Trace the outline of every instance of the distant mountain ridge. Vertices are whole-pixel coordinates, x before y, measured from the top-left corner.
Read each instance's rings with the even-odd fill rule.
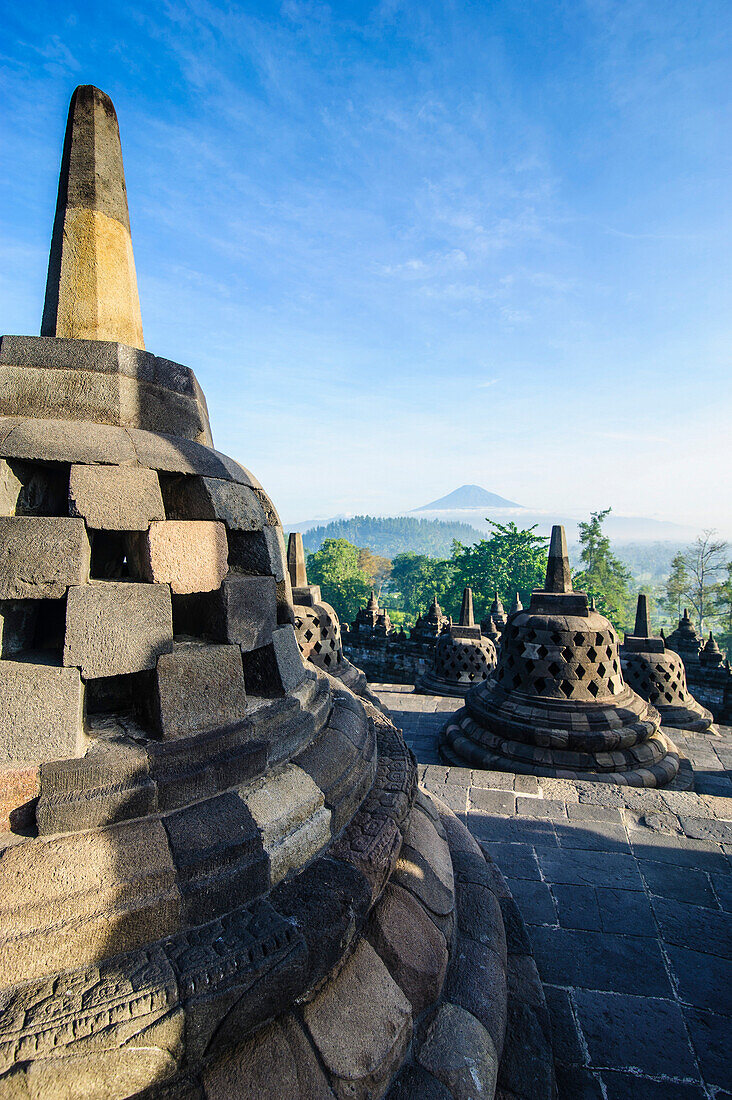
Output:
[[[450,493],[432,502],[412,510],[414,512],[484,508],[506,508],[519,509],[523,506],[488,491],[477,485],[464,485]]]
[[[306,551],[311,552],[318,550],[325,538],[335,539],[343,538],[355,545],[392,559],[399,553],[411,552],[437,558],[446,558],[450,556],[453,540],[472,545],[481,538],[481,532],[471,525],[460,521],[450,522],[413,516],[383,517],[355,516],[347,519],[336,519],[328,523],[315,526],[303,532],[303,541]]]

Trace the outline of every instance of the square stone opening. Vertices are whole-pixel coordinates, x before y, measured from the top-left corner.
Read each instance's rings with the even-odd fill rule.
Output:
[[[48,516],[63,517],[69,515],[68,496],[70,465],[59,463],[45,463],[11,459],[0,459],[0,516]]]
[[[66,618],[66,596],[60,599],[24,600],[0,600],[0,656],[4,659],[16,659],[30,656],[36,652],[46,661],[60,662],[64,641]]]
[[[89,530],[91,553],[90,578],[96,580],[115,580],[134,579],[134,573],[131,567],[128,551],[128,536],[126,532],[98,530]]]

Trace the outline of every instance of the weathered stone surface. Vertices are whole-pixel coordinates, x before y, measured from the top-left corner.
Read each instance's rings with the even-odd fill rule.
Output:
[[[415,898],[403,888],[392,884],[387,889],[376,907],[368,925],[367,938],[385,963],[392,976],[410,1001],[415,1018],[439,997],[446,974],[448,958],[445,938]]]
[[[245,651],[255,650],[272,643],[274,631],[277,625],[276,585],[273,577],[256,577],[227,575],[217,591],[176,595],[174,599],[176,634],[183,633],[238,645]]]
[[[273,631],[272,642],[276,666],[282,689],[285,693],[292,691],[305,680],[306,672],[297,643],[294,628],[290,625],[284,625]]]
[[[62,160],[41,332],[42,336],[121,341],[144,349],[136,275],[130,234],[129,217],[117,117],[110,98],[94,86],[81,86],[75,90],[70,105]]]
[[[33,824],[35,802],[39,793],[39,770],[37,764],[24,767],[12,768],[3,767],[0,771],[0,832],[26,829]]]
[[[451,913],[454,907],[454,879],[449,849],[444,839],[440,837],[431,821],[419,808],[415,807],[410,818],[401,853],[394,874],[394,882],[410,890],[434,914],[442,918]]]
[[[85,678],[119,675],[155,668],[159,654],[172,651],[172,618],[170,590],[167,586],[107,581],[71,588],[68,594],[63,663],[67,666],[78,666]]]
[[[482,943],[460,935],[450,965],[445,992],[448,999],[471,1013],[488,1030],[499,1057],[503,1047],[506,1028],[506,964],[496,951]]]
[[[64,517],[46,517],[15,516],[0,518],[0,600],[27,599],[56,599],[62,597],[69,586],[83,584],[89,579],[90,547],[83,520]]]
[[[333,1090],[338,1097],[361,1100],[380,1095],[399,1064],[411,1038],[412,1020],[409,1002],[389,974],[382,961],[366,941],[361,940],[345,966],[303,1010],[304,1022],[331,1076]],[[348,1026],[342,1027],[347,1018]]]
[[[274,1089],[278,1100],[333,1100],[334,1096],[310,1043],[299,1023],[289,1014],[272,1023],[209,1067],[203,1075],[207,1100],[233,1100],[234,1096],[250,1100],[273,1100]]]
[[[11,458],[40,460],[68,463],[95,463],[129,465],[137,465],[137,457],[129,434],[124,428],[94,422],[89,420],[79,421],[51,418],[0,417],[1,432],[3,436],[0,448],[2,454]]]
[[[2,660],[0,664],[0,763],[35,762],[78,755],[82,752],[84,705],[84,689],[77,669],[47,664]]]
[[[493,1098],[495,1091],[498,1069],[498,1057],[490,1035],[474,1016],[455,1004],[445,1003],[440,1008],[417,1055],[418,1062],[448,1088],[454,1100],[476,1100],[480,1097]]]
[[[149,582],[170,584],[172,592],[177,594],[209,592],[219,589],[228,569],[227,558],[228,554],[226,530],[222,523],[207,521],[167,521],[154,521],[148,530],[129,539],[130,554],[136,576]]]
[[[0,601],[0,652],[3,658],[11,657],[34,647],[35,635],[38,619],[39,604],[34,601],[23,600]]]
[[[67,510],[68,474],[66,468],[16,460],[7,461],[0,458],[0,516],[25,515],[64,516]]]
[[[164,830],[159,822],[145,818],[91,833],[78,833],[33,839],[0,852],[0,987],[91,964],[101,958],[128,951],[177,931],[180,926],[180,896],[175,881],[174,865]]]
[[[254,575],[273,575],[278,582],[284,581],[287,574],[283,533],[279,527],[267,526],[258,531],[240,531],[229,534],[229,564],[232,572]]]
[[[399,1074],[396,1080],[389,1090],[389,1100],[453,1100],[453,1094],[433,1076],[417,1065],[406,1065]]]
[[[155,723],[163,738],[189,737],[205,731],[223,727],[240,721],[246,712],[247,704],[241,656],[239,646],[217,645],[176,644],[172,653],[161,654],[158,658],[155,674],[155,693],[152,702],[152,712]]]
[[[107,530],[124,531],[146,531],[152,522],[165,519],[165,513],[157,475],[154,471],[141,468],[122,467],[98,465],[73,465],[71,469],[68,494],[70,515],[84,518],[88,527]]]
[[[256,782],[238,790],[240,796],[247,805],[260,832],[264,848],[270,859],[270,877],[273,884],[283,879],[289,870],[302,866],[328,844],[330,837],[330,811],[325,807],[323,794],[307,773],[295,765],[286,765]]]
[[[167,478],[163,486],[167,518],[173,520],[214,520],[223,522],[230,531],[260,531],[268,522],[264,509],[258,495],[252,487],[220,478],[183,476]]]

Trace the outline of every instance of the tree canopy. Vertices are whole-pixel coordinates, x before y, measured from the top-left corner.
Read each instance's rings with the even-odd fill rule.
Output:
[[[630,571],[611,551],[609,538],[603,530],[603,523],[612,510],[607,509],[592,513],[588,521],[579,523],[582,568],[573,576],[573,585],[577,591],[584,591],[595,599],[597,609],[604,615],[620,630],[629,630],[631,626],[631,609],[632,595],[630,587],[631,579]]]
[[[368,598],[371,587],[371,581],[359,564],[359,549],[344,539],[326,539],[318,552],[308,555],[307,565],[309,583],[320,585],[323,599],[331,604],[342,622],[352,622],[358,610]]]

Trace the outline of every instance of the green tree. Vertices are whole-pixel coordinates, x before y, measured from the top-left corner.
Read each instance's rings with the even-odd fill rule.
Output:
[[[721,623],[717,640],[720,647],[729,654],[732,649],[732,560],[726,564],[726,577],[718,586],[717,612]]]
[[[454,607],[455,600],[452,564],[450,560],[431,558],[411,552],[406,552],[396,556],[393,561],[390,582],[390,589],[400,594],[403,611],[413,618],[427,610],[435,594],[442,606],[449,605],[449,613],[455,614]]]
[[[688,584],[688,577],[685,557],[682,552],[678,552],[671,561],[671,568],[665,583],[665,596],[659,603],[671,622],[681,617],[682,609],[682,604]]]
[[[688,578],[685,593],[696,613],[701,636],[705,634],[705,619],[713,617],[718,597],[718,588],[717,579],[726,568],[729,548],[727,542],[714,537],[716,532],[707,528],[684,556]]]
[[[377,594],[380,594],[382,587],[389,578],[392,571],[392,561],[388,558],[374,553],[366,548],[358,548],[358,566],[370,581]]]
[[[631,576],[628,569],[611,551],[609,537],[603,532],[603,523],[612,510],[608,509],[592,513],[589,521],[579,523],[582,568],[573,576],[573,585],[579,591],[585,591],[596,600],[597,609],[620,630],[631,629],[630,605],[632,598],[630,587]]]
[[[308,556],[307,564],[308,578],[311,584],[320,585],[323,599],[332,605],[341,621],[351,623],[358,610],[368,598],[371,587],[370,580],[359,565],[359,549],[344,539],[326,539],[318,551]]]
[[[457,595],[461,597],[463,588],[468,585],[473,589],[476,614],[482,618],[490,606],[496,590],[508,607],[518,591],[523,603],[528,603],[532,590],[542,587],[546,570],[548,538],[535,534],[536,525],[526,529],[519,529],[513,521],[505,525],[486,519],[494,532],[489,540],[484,539],[469,547],[455,541],[453,548],[454,583]]]

